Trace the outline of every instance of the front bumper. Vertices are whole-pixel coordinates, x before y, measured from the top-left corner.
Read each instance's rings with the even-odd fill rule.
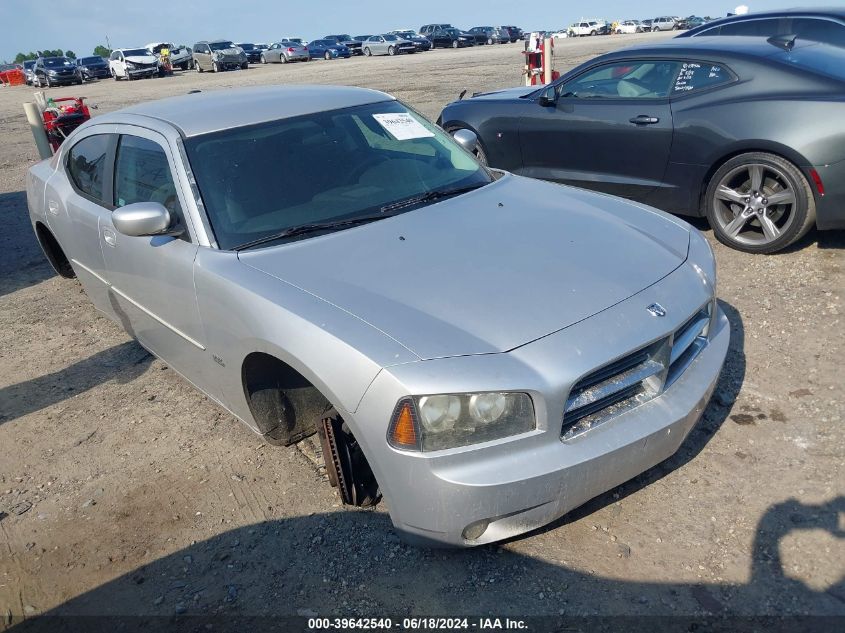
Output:
[[[61,76],[49,76],[50,82],[54,85],[70,85],[78,83],[82,80],[82,74],[73,74],[75,75]]]
[[[611,351],[627,352],[668,335],[708,299],[686,265],[667,278],[613,308],[506,354],[462,357],[397,366],[380,373],[352,416],[358,436],[385,496],[394,526],[405,539],[418,544],[472,546],[502,540],[543,526],[598,495],[626,481],[673,455],[700,417],[716,385],[728,349],[730,330],[727,318],[719,309],[707,344],[685,370],[659,397],[618,415],[567,443],[560,439],[562,410],[572,383],[579,376],[604,363],[596,360]],[[380,418],[406,393],[442,393],[443,382],[450,384],[452,393],[492,390],[530,392],[537,417],[537,430],[519,436],[458,449],[428,453],[401,452],[388,447],[385,438],[387,421],[382,425],[366,424]],[[644,307],[653,301],[676,306],[672,320],[647,316]],[[489,526],[479,538],[468,542],[462,535],[467,525],[489,520]],[[474,376],[496,376],[482,385]],[[417,366],[432,363],[422,377]]]
[[[158,74],[158,66],[148,66],[148,67],[129,69],[127,71],[130,77],[150,77],[154,76]]]
[[[845,229],[845,160],[837,163],[814,167],[823,183],[825,193],[824,196],[819,196],[816,185],[807,173],[811,188],[814,192],[816,203],[816,223],[818,228],[822,230],[837,229]]]
[[[305,53],[292,53],[286,54],[287,61],[306,61],[310,59],[309,53],[303,52]]]

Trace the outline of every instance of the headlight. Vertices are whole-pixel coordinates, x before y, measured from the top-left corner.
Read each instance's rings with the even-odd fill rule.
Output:
[[[128,61],[126,63],[126,67],[129,69],[134,69],[136,68],[136,64]]]
[[[50,69],[46,72],[50,75],[56,75],[57,73],[57,71],[52,69]]]
[[[388,433],[388,441],[392,447],[404,450],[430,451],[461,447],[511,436],[534,430],[536,426],[533,402],[527,393],[484,392],[461,394],[442,394],[410,397],[402,399],[396,406]]]

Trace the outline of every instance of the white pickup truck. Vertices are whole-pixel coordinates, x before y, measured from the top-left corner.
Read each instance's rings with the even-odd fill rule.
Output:
[[[571,24],[568,31],[570,37],[594,36],[598,34],[599,30],[602,25],[596,21],[583,21]]]

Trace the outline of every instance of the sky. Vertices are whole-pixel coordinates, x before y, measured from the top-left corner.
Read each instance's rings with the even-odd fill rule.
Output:
[[[416,3],[399,0],[307,0],[297,3],[286,0],[247,2],[240,0],[166,0],[158,2],[139,0],[0,0],[4,26],[0,44],[0,60],[11,60],[17,53],[48,49],[73,50],[78,56],[89,55],[97,44],[110,42],[112,48],[141,46],[154,41],[169,41],[190,46],[197,40],[225,38],[238,42],[271,42],[287,37],[302,37],[308,40],[334,33],[367,34],[402,28],[418,29],[422,24],[446,22],[465,29],[473,26],[511,24],[526,29],[557,29],[581,18],[644,19],[664,15],[699,15],[722,16],[744,3],[753,11],[799,6],[817,6],[825,4],[825,0],[650,0],[636,2],[629,0],[531,0],[527,3],[514,0],[424,0]],[[831,6],[843,0],[826,0]]]

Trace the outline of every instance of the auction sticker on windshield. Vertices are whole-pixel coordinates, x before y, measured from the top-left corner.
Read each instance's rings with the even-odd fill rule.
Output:
[[[397,140],[407,140],[419,138],[434,137],[434,133],[428,130],[415,118],[409,113],[387,113],[372,115],[385,130]]]

